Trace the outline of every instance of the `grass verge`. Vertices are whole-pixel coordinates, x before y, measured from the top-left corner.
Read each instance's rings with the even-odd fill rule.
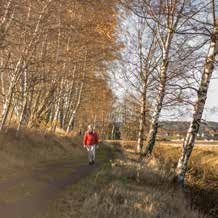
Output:
[[[191,218],[204,217],[198,210],[191,208],[184,195],[179,189],[170,182],[170,177],[169,173],[162,169],[158,162],[153,158],[147,161],[147,163],[142,165],[137,160],[137,156],[132,152],[121,153],[117,146],[112,148],[112,153],[116,153],[115,158],[98,169],[91,175],[74,185],[65,190],[61,195],[58,201],[51,203],[48,213],[40,218],[67,218],[71,217],[94,218],[130,218],[134,217],[141,218],[150,217],[148,218],[156,217],[166,218],[175,217],[179,218],[182,217]],[[103,153],[99,156],[106,157]]]
[[[186,189],[185,196],[191,208],[198,209],[203,213],[209,216],[214,217],[218,217],[218,146],[218,142],[210,142],[198,141],[195,146],[190,159],[188,166],[188,171],[186,175]],[[157,141],[153,153],[153,157],[160,167],[159,171],[166,171],[169,175],[173,175],[178,161],[181,150],[182,142],[162,141]],[[116,143],[120,144],[125,151],[135,153],[136,151],[136,141],[115,141],[112,143]]]
[[[75,137],[73,138],[62,135],[47,134],[45,135],[35,130],[27,129],[21,132],[17,138],[15,129],[9,129],[6,133],[0,132],[0,181],[6,180],[12,176],[19,174],[23,171],[27,171],[40,164],[50,164],[55,163],[58,161],[62,161],[65,159],[80,159],[84,154],[80,146],[82,142],[80,137]]]
[[[218,217],[218,150],[217,146],[196,146],[193,151],[189,162],[187,175],[186,176],[186,186],[187,190],[186,194],[190,201],[190,205],[194,208],[199,208],[205,213],[211,215],[211,217]],[[158,143],[154,150],[154,156],[159,162],[167,171],[171,171],[175,169],[181,152],[181,146],[173,146],[166,143]]]

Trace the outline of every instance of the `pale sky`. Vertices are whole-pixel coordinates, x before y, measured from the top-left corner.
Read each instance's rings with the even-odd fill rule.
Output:
[[[218,122],[218,66],[216,66],[216,68],[213,73],[213,76],[211,80],[208,92],[207,99],[203,116],[202,118],[207,121],[213,121]],[[125,34],[120,35],[122,41],[126,44],[129,50],[123,53],[132,51],[131,55],[132,61],[136,58],[134,52],[135,47],[133,45],[133,49],[131,46],[135,43],[137,44],[137,42],[135,42],[135,37],[137,37],[137,19],[133,16],[129,16],[126,20],[122,21],[122,26],[123,30],[129,32],[133,39],[133,40],[134,41],[130,40],[128,33],[126,38],[125,39]],[[190,120],[192,116],[193,108],[189,106],[188,111],[188,112],[183,114],[182,116],[178,117],[175,116],[173,119],[184,120]],[[166,119],[170,119],[170,115],[168,116],[169,113],[174,111],[167,111],[166,113],[162,110],[161,118],[165,120]],[[129,71],[129,68],[130,68],[131,70],[131,66],[128,68],[128,64],[126,64],[125,67],[125,71]],[[205,21],[209,21],[206,19],[211,19],[210,17],[206,16],[205,17]],[[205,48],[205,55],[207,54],[207,50],[209,45]],[[116,91],[120,94],[119,88],[116,88]],[[200,18],[203,19],[203,17]],[[195,98],[192,99],[195,100]]]
[[[213,73],[213,75],[209,88],[208,92],[208,96],[206,104],[206,109],[203,118],[209,121],[214,121],[218,122],[218,71],[217,68]],[[217,109],[213,111],[209,111],[208,109],[214,108],[212,107],[216,107]]]

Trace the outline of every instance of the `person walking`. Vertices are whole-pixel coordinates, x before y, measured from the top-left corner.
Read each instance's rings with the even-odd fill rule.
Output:
[[[84,136],[83,146],[87,149],[88,153],[89,166],[90,165],[91,165],[95,163],[95,150],[96,146],[99,142],[99,140],[97,132],[94,131],[92,125],[90,125],[89,124],[88,129]]]

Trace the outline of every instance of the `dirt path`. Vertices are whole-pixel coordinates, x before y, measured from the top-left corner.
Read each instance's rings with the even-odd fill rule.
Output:
[[[33,218],[42,215],[46,210],[48,206],[50,201],[56,200],[58,198],[58,194],[65,188],[77,182],[81,179],[90,174],[96,169],[102,165],[103,161],[98,161],[95,165],[91,166],[87,165],[87,161],[85,159],[80,162],[71,160],[65,160],[65,162],[48,165],[44,165],[39,167],[35,169],[28,175],[22,175],[0,184],[0,218]]]

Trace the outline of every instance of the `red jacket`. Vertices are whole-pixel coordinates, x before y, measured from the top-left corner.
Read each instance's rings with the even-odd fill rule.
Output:
[[[90,133],[88,132],[84,135],[84,139],[83,144],[86,145],[90,146],[98,144],[99,142],[98,136],[96,132],[94,131]]]

